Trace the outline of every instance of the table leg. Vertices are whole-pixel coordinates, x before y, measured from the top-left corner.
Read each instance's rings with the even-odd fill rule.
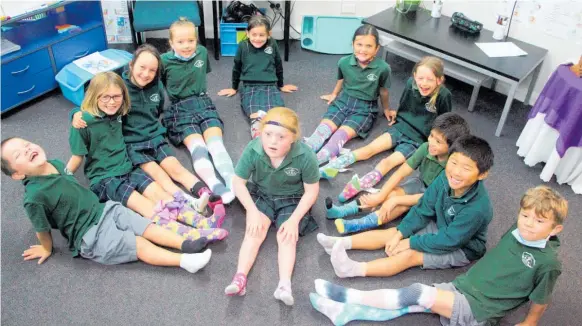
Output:
[[[289,0],[285,0],[287,1],[284,1],[284,18],[285,16],[284,23],[284,41],[285,45],[284,60],[287,61],[289,60],[289,43],[290,21],[290,5],[291,5]]]
[[[527,92],[523,103],[526,105],[529,105],[530,98],[538,78],[543,62],[543,61],[539,63],[539,64],[534,70],[532,76],[532,78],[529,84]]]
[[[218,28],[218,22],[217,5],[216,0],[212,1],[213,23],[213,29],[214,39],[213,37],[214,56],[215,60],[219,60],[220,46],[220,42]]]
[[[507,95],[507,100],[506,100],[504,108],[496,130],[495,135],[500,138],[501,133],[509,112],[514,98],[515,93],[519,84],[520,83],[514,82],[516,83],[513,83]]]

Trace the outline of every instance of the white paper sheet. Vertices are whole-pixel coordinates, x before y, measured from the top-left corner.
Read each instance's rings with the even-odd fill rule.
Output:
[[[94,53],[74,61],[76,65],[92,74],[96,74],[102,72],[109,71],[118,67],[119,67],[119,63],[111,59],[105,57],[98,52]]]
[[[528,54],[512,42],[491,42],[487,43],[475,43],[487,56],[492,57],[502,57],[523,56]]]

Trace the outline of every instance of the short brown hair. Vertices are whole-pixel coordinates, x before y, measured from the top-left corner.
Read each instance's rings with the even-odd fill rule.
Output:
[[[17,137],[9,137],[5,139],[0,143],[0,168],[3,173],[8,176],[13,176],[11,175],[15,172],[12,168],[7,160],[6,161],[2,155],[1,157],[1,148],[9,141],[16,138]]]
[[[542,185],[529,189],[523,196],[520,202],[521,209],[533,209],[536,215],[549,219],[553,219],[555,224],[562,225],[565,219],[568,211],[568,204],[561,194],[560,194],[555,190],[549,187]]]

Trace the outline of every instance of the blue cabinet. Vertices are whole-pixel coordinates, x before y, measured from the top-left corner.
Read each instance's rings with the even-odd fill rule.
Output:
[[[94,52],[107,49],[107,44],[100,1],[62,1],[46,8],[15,17],[2,22],[2,37],[21,46],[20,50],[2,56],[1,109],[3,113],[58,87],[55,76],[64,66],[81,57]],[[63,33],[58,33],[56,26],[65,24],[74,25],[79,29]],[[26,18],[33,16],[39,19],[33,21]]]

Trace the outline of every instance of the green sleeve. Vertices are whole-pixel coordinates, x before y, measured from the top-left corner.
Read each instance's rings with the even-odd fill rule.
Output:
[[[537,304],[543,305],[548,303],[550,299],[556,282],[561,272],[559,269],[554,269],[543,273],[536,282],[536,285],[529,297],[530,300]]]
[[[412,78],[409,78],[404,89],[399,101],[399,104],[398,111],[402,110],[408,103],[408,99],[411,94],[410,95],[412,88],[412,82],[413,84]]]
[[[428,187],[417,205],[413,206],[397,227],[397,228],[402,234],[405,239],[411,236],[411,235],[425,227],[431,220],[436,220],[435,208],[437,199],[442,187],[442,181],[440,182],[434,182]],[[443,172],[442,174],[437,178],[445,178]],[[412,238],[410,241],[412,246]]]
[[[211,72],[212,70],[210,63],[210,59],[207,51],[206,49],[206,72],[207,74]]]
[[[306,154],[302,171],[302,179],[303,183],[310,184],[318,183],[320,179],[319,166],[316,154],[312,150],[308,150]]]
[[[79,107],[75,107],[70,111],[69,116],[69,121],[71,121],[72,122],[74,115],[76,112],[80,112],[81,111]]]
[[[254,166],[253,153],[252,145],[255,141],[251,141],[246,147],[237,163],[235,170],[235,174],[239,177],[243,179],[248,180],[251,176],[254,170]]]
[[[391,87],[391,70],[389,66],[387,66],[385,70],[380,74],[380,84],[379,82],[380,87],[383,87],[387,89]]]
[[[161,56],[162,61],[161,66],[161,75],[160,77],[162,82],[165,87],[167,87],[167,80],[166,65],[167,63],[164,55]]]
[[[277,41],[273,41],[274,55],[275,65],[277,80],[277,86],[280,88],[284,86],[283,66],[278,46],[276,42]]]
[[[243,44],[247,41],[241,41],[238,46],[236,54],[234,59],[234,63],[232,73],[232,88],[236,90],[238,87],[240,82],[240,78],[242,69],[242,49],[244,45]]]
[[[452,112],[452,96],[448,88],[447,91],[442,94],[439,94],[437,98],[436,110],[438,115],[448,112]]]
[[[417,170],[421,163],[428,153],[428,142],[425,142],[420,146],[406,162],[413,170]]]
[[[160,100],[157,109],[157,113],[158,117],[161,115],[164,109],[165,105],[165,90],[163,84],[160,79],[158,87],[158,94],[160,98]]]
[[[34,229],[36,233],[45,232],[50,232],[51,228],[46,212],[44,205],[37,203],[25,203],[24,206],[26,212],[32,224]]]
[[[76,129],[72,126],[70,127],[69,142],[72,155],[84,156],[88,154],[88,150],[87,145],[89,141],[88,136],[87,128],[80,129]]]
[[[342,72],[341,67],[338,66],[337,80],[341,80],[344,79],[343,73]]]

